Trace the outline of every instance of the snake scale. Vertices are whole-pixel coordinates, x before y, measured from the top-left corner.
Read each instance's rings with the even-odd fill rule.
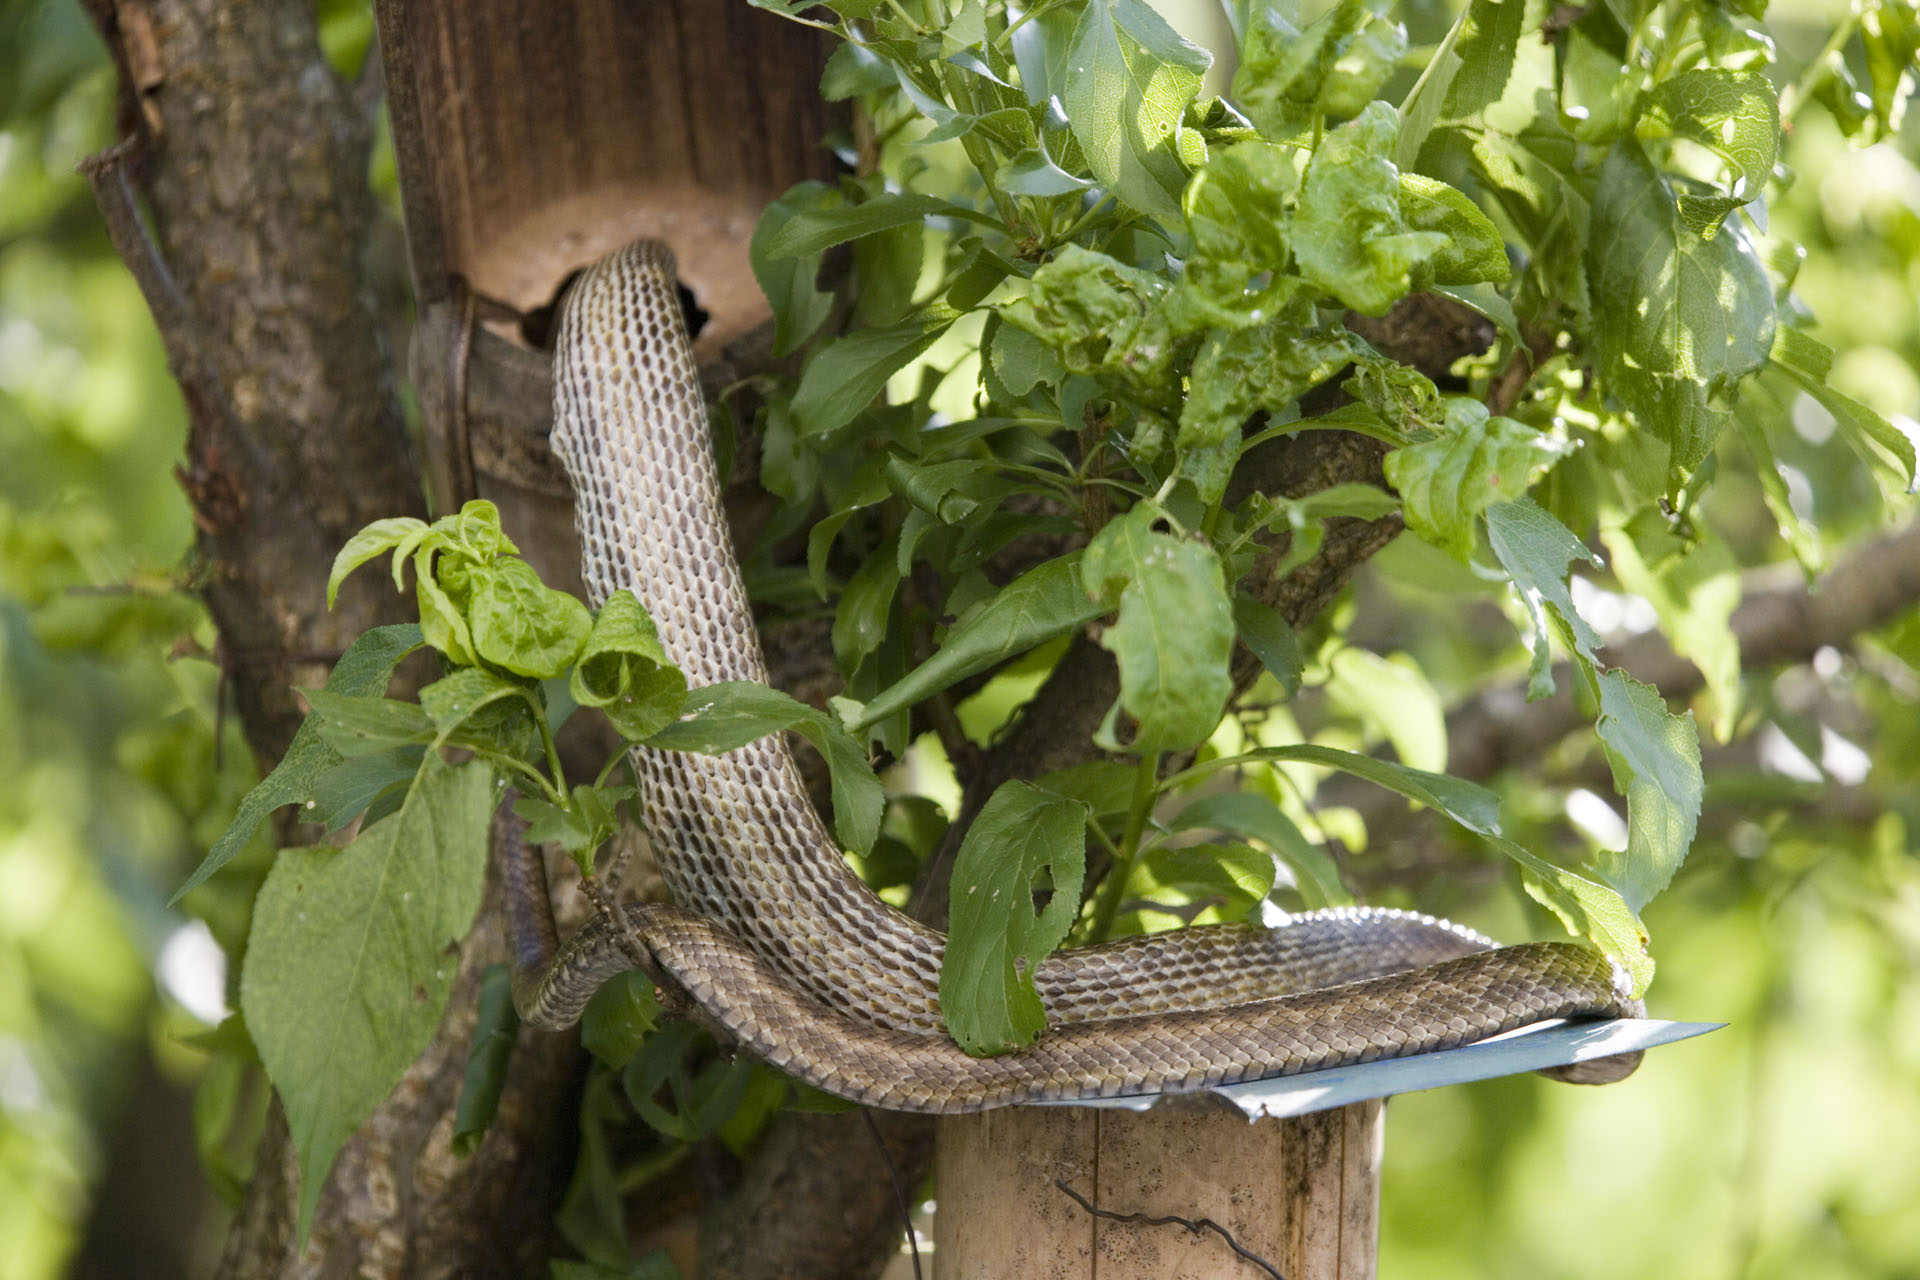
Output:
[[[1550,1018],[1633,1016],[1638,1011],[1609,960],[1571,943],[1503,947],[1452,923],[1406,912],[1346,909],[1309,913],[1276,930],[1241,925],[1197,928],[1057,952],[1036,968],[1050,1027],[1031,1048],[995,1058],[969,1058],[943,1031],[937,994],[945,937],[885,903],[855,878],[811,804],[781,734],[715,757],[634,748],[644,827],[675,905],[627,905],[622,935],[604,918],[579,929],[542,967],[517,984],[523,1017],[539,1026],[566,1026],[605,979],[638,964],[686,992],[706,1018],[756,1056],[825,1091],[883,1108],[950,1113],[1029,1102],[1182,1091],[1452,1047]],[[766,679],[758,636],[725,524],[705,409],[666,247],[643,241],[586,269],[565,298],[555,356],[555,419],[551,444],[574,482],[586,588],[596,607],[620,586],[637,594],[690,685]],[[1588,1064],[1572,1078],[1615,1079],[1634,1066],[1628,1058]]]

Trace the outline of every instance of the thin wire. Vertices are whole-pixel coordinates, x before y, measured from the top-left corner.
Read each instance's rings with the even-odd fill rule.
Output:
[[[878,1147],[890,1177],[897,1205],[903,1221],[904,1228],[912,1259],[915,1280],[923,1280],[921,1261],[916,1234],[906,1193],[897,1168],[874,1119],[871,1109],[862,1107],[861,1114]]]
[[[1074,1200],[1092,1216],[1117,1222],[1153,1226],[1178,1225],[1195,1234],[1210,1230],[1218,1234],[1236,1255],[1260,1269],[1275,1280],[1286,1280],[1281,1272],[1261,1256],[1245,1248],[1222,1226],[1210,1218],[1192,1219],[1176,1216],[1154,1217],[1139,1212],[1124,1214],[1098,1208],[1065,1181],[1056,1178],[1054,1185]]]

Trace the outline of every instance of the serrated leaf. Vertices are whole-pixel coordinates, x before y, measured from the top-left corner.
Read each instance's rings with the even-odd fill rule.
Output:
[[[637,741],[649,736],[675,719],[685,702],[687,686],[684,674],[669,662],[650,617],[629,590],[617,589],[599,610],[569,681],[569,691],[577,704],[599,707],[624,737]]]
[[[1080,553],[1071,553],[1031,569],[962,616],[930,658],[903,678],[867,702],[849,729],[861,732],[962,679],[988,669],[1099,617],[1105,609],[1090,600],[1080,575]]]
[[[1551,672],[1550,609],[1572,638],[1577,655],[1591,667],[1602,639],[1578,612],[1572,600],[1568,581],[1569,567],[1576,559],[1597,565],[1598,557],[1546,510],[1527,497],[1490,506],[1485,513],[1491,549],[1511,578],[1530,619],[1529,700],[1550,696],[1555,690]]]
[[[430,756],[398,812],[368,827],[346,848],[284,849],[259,892],[241,985],[241,1002],[251,1034],[284,1106],[302,1169],[298,1234],[304,1238],[328,1170],[345,1140],[388,1094],[431,1038],[459,964],[453,949],[479,907],[493,789],[491,771],[483,765],[449,766]]]
[[[1099,640],[1117,658],[1121,688],[1116,708],[1129,714],[1138,726],[1127,749],[1148,752],[1187,749],[1205,740],[1218,725],[1232,690],[1229,663],[1234,637],[1232,609],[1219,557],[1208,547],[1153,529],[1159,513],[1144,502],[1106,525],[1087,546],[1081,569],[1089,591],[1097,601],[1118,612]]]
[[[980,1057],[1028,1046],[1046,1027],[1045,1012],[1033,981],[1038,965],[1064,940],[1079,909],[1085,857],[1085,808],[1079,803],[1022,781],[1003,783],[988,800],[963,839],[953,870],[949,934],[940,976],[940,1009],[949,1033],[967,1053]],[[1037,888],[1049,891],[1047,903],[1036,911],[1032,899]]]
[[[924,352],[944,333],[954,317],[947,315],[929,315],[887,328],[863,330],[832,340],[815,351],[805,367],[790,406],[800,436],[809,438],[826,435],[844,426],[873,401],[893,375]]]
[[[1514,67],[1520,35],[1525,26],[1525,5],[1522,0],[1473,0],[1467,10],[1465,27],[1456,47],[1462,62],[1446,95],[1444,115],[1457,119],[1472,116],[1499,101],[1504,95]]]
[[[1495,840],[1495,846],[1521,867],[1523,884],[1529,895],[1556,914],[1571,934],[1588,939],[1630,976],[1634,996],[1644,993],[1654,974],[1654,963],[1647,951],[1648,936],[1637,916],[1614,889],[1549,862],[1505,839]]]
[[[1617,789],[1627,798],[1629,841],[1625,852],[1603,852],[1597,859],[1604,875],[1635,914],[1667,885],[1685,857],[1694,836],[1703,796],[1698,739],[1691,715],[1673,716],[1657,690],[1612,670],[1599,676],[1601,711],[1597,731],[1606,749]]]
[[[1703,239],[1685,223],[1670,187],[1631,138],[1618,142],[1601,168],[1591,213],[1591,227],[1585,258],[1592,304],[1594,350],[1606,387],[1627,404],[1641,426],[1666,441],[1682,474],[1703,461],[1723,420],[1706,400],[1767,361],[1775,330],[1773,289],[1763,265],[1737,224],[1728,223],[1711,239]]]
[[[1172,222],[1179,217],[1178,196],[1188,177],[1180,156],[1179,135],[1185,110],[1197,95],[1212,56],[1180,37],[1144,0],[1089,0],[1076,23],[1068,56],[1070,73],[1058,91],[1072,130],[1094,175],[1123,201],[1144,213]]]
[[[1429,542],[1445,549],[1464,563],[1471,559],[1476,539],[1476,517],[1494,504],[1523,497],[1536,478],[1566,451],[1562,444],[1515,420],[1488,416],[1484,404],[1457,398],[1445,401],[1446,430],[1433,439],[1392,451],[1383,462],[1384,473],[1401,495],[1408,526]]]
[[[845,848],[860,855],[869,852],[878,833],[884,807],[884,793],[862,746],[832,717],[764,685],[742,682],[723,682],[702,687],[689,693],[686,706],[679,718],[647,739],[647,746],[717,756],[769,734],[791,730],[802,734],[819,750],[829,765],[836,834]]]
[[[521,675],[543,680],[560,674],[573,664],[591,627],[591,616],[583,603],[568,593],[546,587],[530,564],[515,557],[502,557],[476,570],[467,612],[473,644],[478,655],[485,663]]]
[[[1392,159],[1397,143],[1398,119],[1390,106],[1378,101],[1370,103],[1356,118],[1328,132],[1308,165],[1293,225],[1293,239],[1301,273],[1353,309],[1377,316],[1412,289],[1414,270],[1448,246],[1447,234],[1416,229],[1402,216],[1399,174]]]
[[[340,763],[343,757],[322,739],[319,724],[310,717],[301,726],[278,765],[242,798],[233,821],[204,859],[170,899],[171,906],[227,864],[247,843],[272,811],[285,805],[313,801],[317,782]],[[378,696],[383,693],[400,661],[423,644],[420,628],[411,623],[372,628],[356,639],[336,663],[325,686],[327,692],[346,697]]]

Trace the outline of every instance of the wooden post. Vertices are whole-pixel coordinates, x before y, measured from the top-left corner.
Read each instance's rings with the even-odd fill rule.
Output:
[[[1247,1121],[1237,1109],[1195,1102],[1145,1111],[1069,1108],[1018,1108],[941,1120],[936,1166],[935,1276],[943,1280],[1234,1280],[1277,1274],[1289,1280],[1369,1280],[1374,1275],[1383,1103],[1377,1100],[1288,1120]]]

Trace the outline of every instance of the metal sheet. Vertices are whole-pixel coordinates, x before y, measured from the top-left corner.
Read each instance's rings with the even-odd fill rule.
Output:
[[[1622,1019],[1596,1022],[1548,1021],[1460,1048],[1217,1088],[1208,1092],[1244,1110],[1250,1118],[1296,1116],[1371,1099],[1582,1062],[1636,1050],[1644,1050],[1713,1031],[1726,1024],[1645,1019]],[[1147,1110],[1171,1096],[1151,1094],[1046,1104]]]

